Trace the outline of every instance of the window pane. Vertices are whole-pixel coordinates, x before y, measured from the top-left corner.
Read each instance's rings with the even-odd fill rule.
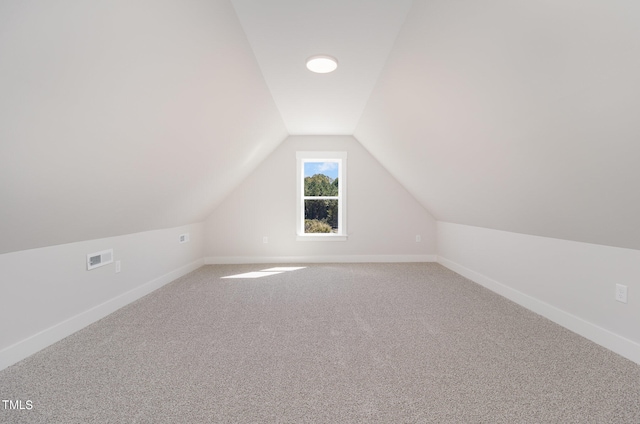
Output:
[[[304,201],[305,205],[305,233],[338,233],[338,199],[324,200],[307,200]]]
[[[339,184],[338,177],[339,163],[332,161],[326,161],[322,162],[304,162],[304,196],[337,196],[339,191]]]

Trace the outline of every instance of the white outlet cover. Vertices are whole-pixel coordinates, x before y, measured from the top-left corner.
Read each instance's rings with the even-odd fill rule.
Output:
[[[627,286],[620,284],[616,284],[616,288],[615,297],[616,300],[623,303],[627,303]]]

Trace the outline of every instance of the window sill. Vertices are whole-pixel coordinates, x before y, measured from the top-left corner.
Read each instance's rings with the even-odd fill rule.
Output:
[[[328,234],[324,235],[316,234],[306,234],[302,235],[298,234],[296,240],[297,241],[347,241],[347,235],[340,235]]]

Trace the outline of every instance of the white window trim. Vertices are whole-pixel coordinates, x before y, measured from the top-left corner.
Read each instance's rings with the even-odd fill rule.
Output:
[[[297,241],[347,241],[347,213],[346,209],[347,201],[347,174],[346,170],[347,162],[347,152],[296,151],[297,173],[297,182],[296,187],[297,191],[296,224]],[[304,171],[303,163],[309,161],[334,161],[339,163],[339,171],[338,175],[339,181],[339,209],[338,223],[339,233],[313,234],[304,233]]]

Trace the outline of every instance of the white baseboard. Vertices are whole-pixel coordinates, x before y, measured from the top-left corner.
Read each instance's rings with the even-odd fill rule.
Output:
[[[640,365],[640,344],[591,323],[581,318],[512,288],[506,285],[438,255],[437,261],[444,266],[480,285],[574,332]]]
[[[201,259],[161,276],[118,296],[44,330],[19,342],[7,347],[0,352],[0,370],[4,369],[66,337],[99,320],[132,302],[152,292],[174,280],[199,268],[204,264],[205,260]]]
[[[337,255],[333,256],[221,256],[204,258],[205,264],[259,264],[282,263],[396,263],[419,262],[437,262],[437,255]]]

